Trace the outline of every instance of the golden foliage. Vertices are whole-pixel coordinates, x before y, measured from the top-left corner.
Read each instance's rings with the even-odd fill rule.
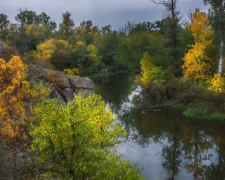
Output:
[[[87,56],[89,60],[90,61],[91,61],[94,66],[98,65],[100,62],[100,57],[96,54],[98,54],[98,50],[94,45],[90,44],[89,44],[87,48],[88,55]]]
[[[41,85],[37,86],[32,90],[30,86],[31,86],[29,82],[25,81],[26,75],[26,67],[21,60],[19,56],[13,56],[8,63],[0,58],[0,121],[1,125],[0,130],[1,139],[5,138],[8,144],[12,146],[15,142],[19,142],[22,138],[24,143],[29,139],[26,133],[27,124],[32,116],[26,116],[26,105],[25,101],[30,104],[35,103],[42,97],[46,95],[47,91],[45,91]],[[32,110],[32,104],[29,108],[29,110]]]
[[[145,52],[143,55],[143,57],[140,62],[141,66],[142,74],[142,76],[144,72],[145,73],[153,69],[153,66],[151,62],[150,62],[151,60],[151,56],[147,54],[149,53]]]
[[[79,70],[75,68],[71,69],[64,69],[63,73],[67,74],[66,75],[66,77],[79,77]]]
[[[71,49],[71,45],[69,45],[67,41],[61,40],[51,39],[43,43],[38,45],[37,48],[37,53],[36,55],[37,59],[44,61],[49,61],[49,63],[53,55],[54,54],[58,53],[59,54],[67,54],[67,51]]]
[[[224,85],[225,85],[223,81],[223,77],[222,79],[219,74],[214,74],[214,78],[213,76],[212,78],[207,81],[209,81],[209,85],[211,85],[207,88],[210,90],[217,92],[224,92]]]
[[[184,64],[182,67],[183,69],[184,77],[191,77],[195,79],[206,79],[210,76],[214,64],[215,58],[210,55],[210,53],[213,47],[213,38],[212,36],[214,33],[211,26],[209,23],[208,17],[204,14],[206,13],[199,12],[199,9],[196,9],[195,13],[191,15],[191,23],[187,23],[186,26],[192,31],[192,35],[193,35],[195,39],[195,43],[185,56],[183,57]]]

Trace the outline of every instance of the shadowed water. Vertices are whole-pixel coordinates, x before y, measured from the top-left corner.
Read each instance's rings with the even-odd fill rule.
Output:
[[[216,179],[220,180],[225,179],[225,122],[200,120],[186,117],[176,109],[172,109],[163,111],[149,112],[144,113],[140,110],[134,109],[140,102],[141,98],[145,98],[141,92],[141,87],[134,83],[134,78],[136,77],[126,74],[121,74],[112,76],[107,79],[98,79],[94,80],[97,94],[101,95],[105,101],[106,105],[106,108],[111,110],[116,118],[116,122],[126,128],[129,137],[122,139],[123,142],[115,147],[118,154],[123,154],[122,160],[129,160],[132,164],[137,161],[140,163],[140,167],[146,168],[141,172],[146,179],[153,178],[164,180],[175,179],[179,180],[204,179]]]

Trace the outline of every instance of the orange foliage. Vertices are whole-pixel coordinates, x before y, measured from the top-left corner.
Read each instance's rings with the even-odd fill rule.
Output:
[[[31,88],[29,82],[25,81],[26,75],[26,68],[21,60],[19,56],[13,56],[8,63],[0,58],[0,126],[0,139],[6,138],[8,145],[12,146],[22,141],[24,145],[28,142],[29,138],[26,131],[27,129],[27,121],[28,123],[33,116],[27,116],[26,110],[25,101],[31,105],[28,109],[32,110],[32,104],[37,102],[40,98],[46,95],[47,91],[41,87],[41,85],[37,86],[33,91]]]
[[[211,75],[213,67],[215,61],[215,57],[213,57],[211,53],[213,48],[213,38],[212,36],[214,32],[213,31],[211,25],[209,25],[209,21],[208,18],[205,13],[199,12],[199,9],[196,9],[195,13],[191,15],[191,23],[187,23],[186,26],[192,31],[192,35],[193,35],[195,39],[195,43],[192,47],[184,57],[183,59],[184,61],[184,65],[182,66],[184,75],[184,77],[191,77],[195,79],[206,79]]]

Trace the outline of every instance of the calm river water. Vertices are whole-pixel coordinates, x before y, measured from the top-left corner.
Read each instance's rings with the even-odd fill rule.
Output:
[[[134,78],[136,77],[126,74],[121,74],[112,76],[107,79],[94,79],[97,94],[101,95],[105,101],[107,109],[111,109],[113,113],[117,123],[125,127],[128,133],[128,137],[122,140],[123,142],[115,147],[118,154],[123,154],[122,160],[129,160],[132,164],[138,161],[140,165],[139,168],[144,167],[146,170],[141,170],[143,175],[146,179],[150,178],[160,180],[168,180],[173,179],[180,180],[203,179],[216,179],[220,180],[225,179],[225,122],[200,120],[186,117],[176,109],[172,109],[163,111],[148,112],[144,113],[139,110],[135,110],[135,106],[139,104],[141,98],[144,98],[141,92],[141,87],[134,83]]]

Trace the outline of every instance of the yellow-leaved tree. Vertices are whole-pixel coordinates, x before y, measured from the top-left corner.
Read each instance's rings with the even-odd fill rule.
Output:
[[[96,94],[92,94],[85,98],[82,94],[75,95],[75,100],[67,103],[67,107],[57,102],[57,99],[47,100],[45,99],[37,105],[35,109],[36,119],[39,123],[33,123],[31,126],[31,135],[34,139],[31,146],[31,151],[37,155],[29,161],[30,166],[35,168],[28,169],[28,173],[33,177],[36,177],[42,179],[47,176],[48,178],[55,177],[62,179],[127,179],[138,180],[145,179],[141,176],[141,172],[137,168],[137,164],[132,165],[127,161],[120,161],[121,156],[117,156],[113,149],[115,145],[121,142],[120,139],[126,136],[126,133],[124,128],[114,123],[115,120],[112,114],[109,110],[105,110],[105,104],[102,98]]]
[[[152,70],[154,66],[152,65],[151,60],[152,58],[147,52],[143,54],[143,57],[140,62],[141,66],[141,71],[142,69],[141,76],[140,78],[137,78],[137,83],[138,83],[144,86],[145,87],[147,87],[149,85],[150,81],[147,77],[146,74]]]
[[[93,44],[89,44],[87,48],[87,53],[88,51],[87,57],[91,66],[97,66],[100,62],[101,57],[99,56],[98,55],[98,50]]]
[[[184,57],[183,59],[184,63],[183,67],[182,65],[184,77],[190,77],[196,79],[207,79],[213,75],[215,61],[215,57],[213,53],[213,49],[214,47],[213,42],[213,38],[214,30],[213,32],[212,27],[209,23],[208,17],[207,17],[205,13],[198,11],[200,10],[196,8],[195,13],[191,14],[191,23],[187,23],[186,26],[191,30],[195,40],[195,44],[190,47],[192,47]]]
[[[53,64],[56,68],[62,70],[71,66],[71,47],[72,47],[67,41],[54,39],[51,39],[39,45],[38,44],[36,52],[36,56],[39,61],[45,62]]]
[[[25,80],[26,76],[26,67],[21,60],[19,56],[13,56],[8,63],[4,60],[0,58],[0,125],[0,140],[5,140],[9,146],[13,146],[16,144],[20,144],[25,145],[29,140],[28,132],[27,128],[27,124],[32,118],[31,111],[32,113],[32,104],[37,103],[39,99],[45,96],[49,92],[41,84],[33,86],[31,90],[31,84]],[[30,106],[25,105],[29,104]]]

